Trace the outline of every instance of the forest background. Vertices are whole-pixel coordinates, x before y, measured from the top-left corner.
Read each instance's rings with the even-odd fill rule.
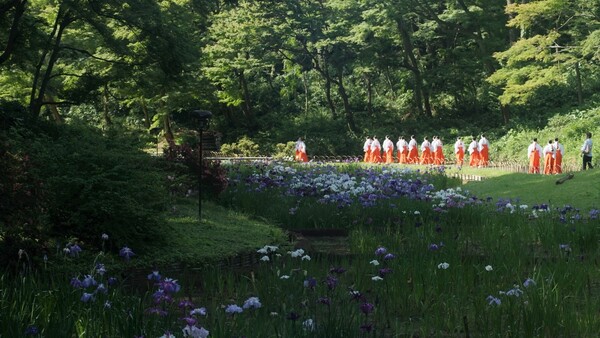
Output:
[[[289,150],[290,142],[305,137],[309,155],[361,155],[365,136],[441,136],[448,148],[455,137],[486,134],[491,143],[491,160],[524,159],[526,146],[535,135],[543,141],[558,136],[565,141],[567,158],[574,161],[585,132],[600,134],[600,2],[587,0],[491,1],[449,0],[318,0],[240,1],[2,0],[0,8],[0,264],[14,264],[13,255],[21,249],[38,258],[60,246],[51,239],[75,239],[101,248],[104,244],[97,234],[110,232],[112,248],[129,245],[144,253],[144,243],[161,241],[160,225],[164,223],[164,212],[173,206],[172,196],[186,195],[199,172],[193,151],[198,125],[189,112],[199,108],[213,112],[210,130],[221,133],[225,149],[237,149],[247,155],[271,155]],[[188,163],[152,158],[147,154],[167,144],[180,144],[171,160],[183,157]],[[216,168],[211,178],[220,189],[226,180]]]
[[[104,128],[116,124],[132,129],[152,131],[171,141],[181,136],[181,131],[194,126],[188,112],[194,108],[213,111],[211,129],[223,134],[223,143],[254,142],[263,154],[273,154],[277,144],[305,137],[310,155],[360,155],[365,136],[409,136],[440,135],[450,144],[456,136],[487,134],[492,143],[507,133],[544,128],[555,114],[586,118],[586,111],[598,107],[600,82],[600,2],[587,0],[493,1],[452,0],[448,1],[415,0],[191,1],[50,1],[4,0],[0,7],[0,97],[2,110],[59,123],[76,120]],[[569,136],[581,139],[584,130],[577,129]]]

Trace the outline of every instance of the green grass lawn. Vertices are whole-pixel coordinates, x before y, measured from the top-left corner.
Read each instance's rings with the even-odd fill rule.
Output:
[[[466,183],[462,186],[480,198],[492,197],[496,199],[501,198],[519,198],[521,203],[530,205],[544,203],[548,204],[552,207],[561,207],[566,204],[585,210],[600,207],[600,170],[596,169],[583,172],[574,172],[574,178],[559,185],[555,182],[567,174],[549,176],[518,173],[506,173],[496,176],[488,176],[486,180]],[[485,172],[488,170],[483,168],[480,172]]]
[[[196,199],[181,199],[176,202],[176,210],[170,213],[163,235],[163,244],[143,256],[138,264],[156,266],[176,264],[191,266],[214,262],[240,253],[253,252],[267,244],[281,243],[284,239],[284,233],[280,228],[262,221],[251,219],[240,213],[226,209],[208,201],[202,201],[202,222],[198,222],[198,205]]]

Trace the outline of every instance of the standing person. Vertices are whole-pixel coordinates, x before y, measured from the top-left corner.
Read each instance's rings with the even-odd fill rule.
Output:
[[[371,161],[371,148],[372,140],[371,138],[367,136],[366,140],[363,146],[364,156],[364,162],[366,163],[370,163]]]
[[[408,144],[405,140],[403,136],[400,136],[398,141],[396,145],[397,149],[398,163],[403,164],[407,163],[408,151]]]
[[[439,136],[435,136],[436,146],[434,152],[434,163],[437,165],[443,165],[445,162],[445,157],[443,153],[443,144]]]
[[[587,137],[582,146],[581,149],[583,160],[583,170],[586,170],[586,164],[588,169],[593,169],[592,162],[592,146],[593,144],[591,139],[592,135],[591,132],[587,132],[585,137]]]
[[[470,159],[469,164],[470,167],[477,167],[479,163],[479,149],[478,144],[474,136],[473,135],[471,143],[469,144],[468,151],[470,155]]]
[[[554,174],[558,174],[562,173],[562,159],[564,155],[565,150],[563,144],[559,143],[559,139],[555,138],[554,146],[555,152],[554,164],[553,171]]]
[[[464,161],[464,144],[461,139],[461,137],[458,137],[457,140],[454,145],[454,151],[456,158],[456,163],[458,166],[462,166]]]
[[[408,152],[409,150],[408,159],[408,163],[413,164],[418,164],[419,158],[417,143],[415,138],[414,135],[411,135],[411,139],[408,144]]]
[[[544,164],[544,174],[547,175],[553,174],[552,173],[554,165],[554,152],[553,141],[549,140],[548,144],[543,148]]]
[[[533,142],[529,146],[527,152],[529,160],[529,168],[528,172],[531,173],[535,173],[539,174],[540,172],[540,159],[542,156],[542,148],[537,142],[537,138],[533,138]]]
[[[377,139],[375,135],[371,144],[371,162],[374,163],[380,163],[382,162],[381,151],[381,145],[378,139]]]
[[[433,160],[432,162],[431,144],[428,139],[428,137],[424,137],[424,140],[421,145],[421,157],[420,164],[432,164]]]
[[[394,162],[393,157],[393,142],[388,138],[390,137],[386,135],[383,145],[384,158],[386,159],[383,161],[387,164],[392,163]]]
[[[304,142],[302,138],[300,137],[297,141],[295,145],[296,155],[296,161],[304,162],[308,162],[308,160],[306,152],[306,147]]]
[[[482,134],[479,141],[478,145],[479,155],[479,166],[482,167],[487,167],[489,163],[489,143],[484,134]]]

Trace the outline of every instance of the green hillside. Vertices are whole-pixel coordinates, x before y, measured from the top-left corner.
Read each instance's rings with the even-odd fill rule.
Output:
[[[542,203],[549,204],[551,208],[561,207],[567,204],[585,211],[600,207],[600,170],[595,169],[582,172],[574,172],[574,178],[558,185],[554,182],[566,175],[552,176],[536,175],[517,173],[512,173],[488,178],[483,181],[466,183],[464,187],[479,198],[493,197],[494,199],[503,198],[519,199],[521,204],[533,205]]]

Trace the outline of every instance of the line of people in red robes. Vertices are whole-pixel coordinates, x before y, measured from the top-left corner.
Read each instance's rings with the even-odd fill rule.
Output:
[[[363,146],[364,156],[364,162],[369,163],[390,163],[413,164],[426,164],[441,165],[446,164],[446,159],[444,155],[442,141],[438,136],[433,136],[431,143],[426,136],[419,147],[413,134],[408,142],[401,135],[396,144],[396,149],[397,155],[394,159],[394,144],[387,135],[382,145],[375,135],[373,138],[367,137]],[[473,167],[487,167],[489,164],[489,142],[485,137],[485,135],[481,135],[479,142],[473,137],[468,149],[470,159],[468,164]],[[461,167],[464,163],[465,147],[460,137],[458,137],[454,145],[455,163]]]
[[[562,173],[562,160],[565,150],[563,144],[559,142],[559,139],[549,140],[547,145],[542,148],[540,144],[537,143],[537,138],[533,138],[532,142],[529,146],[527,152],[529,163],[528,173],[532,173],[537,174],[542,173],[547,175],[554,174],[558,174]],[[540,171],[540,166],[542,158],[544,161],[543,171]]]

